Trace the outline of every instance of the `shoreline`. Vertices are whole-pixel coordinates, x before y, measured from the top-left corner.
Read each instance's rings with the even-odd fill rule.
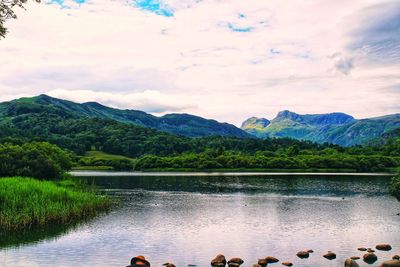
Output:
[[[269,172],[245,171],[247,172],[240,171],[234,172],[236,171],[201,171],[197,172],[191,171],[157,171],[153,172],[133,171],[120,171],[96,170],[98,171],[90,170],[75,170],[67,173],[75,177],[100,176],[130,176],[134,177],[139,176],[193,176],[238,176],[236,175],[245,176],[282,176],[299,175],[322,176],[393,176],[393,173],[368,173],[346,172]]]

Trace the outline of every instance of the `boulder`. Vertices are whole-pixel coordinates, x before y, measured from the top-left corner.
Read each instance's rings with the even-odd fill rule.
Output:
[[[220,254],[218,254],[211,262],[211,266],[216,267],[225,267],[226,263],[226,259],[224,255]]]
[[[367,248],[363,247],[358,248],[359,251],[367,251]]]
[[[353,256],[351,257],[350,258],[350,259],[354,260],[358,260],[361,258],[357,256]]]
[[[381,267],[400,267],[400,260],[390,260],[383,262],[381,265]]]
[[[296,255],[300,258],[302,259],[309,258],[309,252],[305,251],[299,251]]]
[[[327,253],[323,255],[323,257],[329,260],[332,260],[336,258],[336,254],[330,251],[327,252]]]
[[[264,259],[268,262],[266,263],[274,263],[279,262],[279,259],[276,258],[272,256],[269,256]]]
[[[314,253],[315,252],[311,249],[310,249],[306,252],[310,253]]]
[[[378,244],[377,246],[376,244],[376,248],[377,250],[388,251],[392,249],[392,248],[390,244]]]
[[[170,267],[176,267],[174,264],[170,263],[164,263],[163,266]]]
[[[231,267],[238,267],[242,264],[243,264],[244,261],[240,258],[233,258],[228,261],[228,266]]]
[[[363,255],[363,258],[364,262],[369,263],[367,264],[372,264],[377,261],[378,258],[377,257],[374,253],[367,253]]]
[[[359,267],[359,265],[355,260],[351,259],[346,259],[344,265],[346,267]]]
[[[400,260],[400,256],[399,255],[395,255],[391,258],[394,260]]]
[[[293,263],[289,262],[285,262],[287,261],[283,262],[282,261],[282,265],[287,266],[293,266]]]

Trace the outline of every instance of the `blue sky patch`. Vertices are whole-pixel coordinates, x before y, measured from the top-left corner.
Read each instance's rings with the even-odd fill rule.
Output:
[[[149,11],[158,15],[159,15],[167,17],[171,17],[175,14],[173,14],[173,10],[161,1],[159,0],[135,0],[134,2],[133,0],[133,5],[143,10],[148,11]]]
[[[71,7],[66,5],[65,4],[64,0],[51,0],[45,3],[50,4],[57,4],[63,8],[67,8],[67,9]],[[74,2],[78,4],[83,4],[88,0],[71,0]]]
[[[250,32],[255,28],[248,26],[250,27],[240,27],[236,26],[232,23],[228,23],[227,25],[229,29],[235,32]]]

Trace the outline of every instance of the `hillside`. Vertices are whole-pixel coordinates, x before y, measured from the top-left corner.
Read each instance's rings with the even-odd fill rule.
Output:
[[[280,112],[273,120],[269,121],[263,118],[250,118],[243,123],[241,128],[250,134],[261,138],[274,137],[287,137],[302,140],[307,140],[319,143],[327,142],[343,146],[350,146],[362,144],[368,144],[380,138],[385,138],[386,135],[400,128],[400,114],[389,115],[375,118],[364,119],[358,120],[349,115],[343,113],[313,114],[302,115],[285,110]],[[268,121],[270,123],[263,123]]]
[[[82,118],[96,118],[109,119],[125,123],[129,123],[175,134],[192,137],[212,136],[213,135],[221,136],[244,137],[251,137],[246,132],[230,124],[202,118],[197,116],[186,114],[169,114],[159,117],[141,111],[133,110],[123,110],[107,107],[95,102],[89,102],[80,104],[60,99],[50,97],[46,95],[41,95],[36,97],[19,99],[8,102],[0,103],[0,116],[6,117],[10,117],[24,113],[35,112],[39,112],[42,110],[50,109],[56,111],[61,115],[65,115]]]

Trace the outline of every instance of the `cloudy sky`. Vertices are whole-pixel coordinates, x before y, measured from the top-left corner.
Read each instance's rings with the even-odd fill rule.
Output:
[[[40,4],[30,3],[26,11],[18,9],[18,19],[6,22],[9,32],[5,39],[0,40],[0,101],[25,96],[30,96],[42,93],[79,102],[96,101],[113,107],[143,110],[157,115],[167,113],[190,113],[239,125],[245,119],[251,116],[273,118],[278,111],[287,109],[300,113],[322,113],[340,111],[362,118],[400,112],[400,1],[354,0],[248,0],[56,0]]]

